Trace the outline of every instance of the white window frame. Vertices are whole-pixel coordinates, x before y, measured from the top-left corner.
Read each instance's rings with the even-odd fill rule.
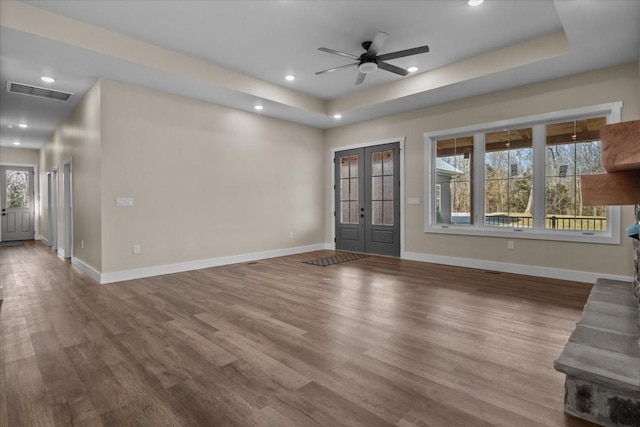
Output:
[[[621,117],[622,101],[510,119],[427,133],[424,134],[425,163],[425,206],[424,217],[426,233],[437,233],[561,241],[610,244],[620,244],[620,206],[607,206],[607,231],[560,230],[545,229],[545,215],[535,215],[532,229],[524,228],[501,228],[486,226],[484,222],[485,203],[484,198],[484,181],[485,133],[493,131],[512,128],[531,127],[533,134],[534,179],[533,189],[544,189],[544,191],[534,191],[534,212],[545,212],[545,162],[546,124],[569,120],[577,120],[599,116],[605,116],[607,124],[620,123]],[[436,140],[470,136],[474,137],[473,209],[474,213],[473,224],[464,225],[456,224],[435,224],[435,205]]]

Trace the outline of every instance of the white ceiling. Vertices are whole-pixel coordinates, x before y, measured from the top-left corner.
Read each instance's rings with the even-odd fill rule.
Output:
[[[98,1],[28,1],[17,3],[1,1],[0,28],[0,145],[7,146],[20,139],[21,147],[40,148],[97,78],[105,77],[253,112],[253,104],[264,104],[263,114],[322,128],[328,128],[544,80],[638,60],[640,52],[640,1],[566,1],[487,1],[479,7],[469,7],[464,0],[430,1]],[[316,50],[320,46],[360,55],[362,41],[371,40],[378,30],[390,33],[382,53],[428,44],[432,50],[428,54],[388,61],[400,67],[419,66],[418,74],[402,77],[379,70],[358,87],[354,85],[358,69],[352,68],[317,76],[314,72],[353,61]],[[47,74],[57,78],[52,88],[75,93],[69,103],[10,94],[4,90],[7,80],[43,86],[39,76]],[[526,52],[506,50],[498,62],[492,52],[559,34],[568,40],[568,49],[541,48],[525,59]],[[482,59],[496,64],[437,85],[429,83],[431,76],[453,75]],[[153,46],[163,48],[156,56],[166,58],[162,65],[154,59]],[[118,49],[108,41],[121,34]],[[297,76],[291,84],[283,80],[286,73]],[[330,116],[339,110],[344,116],[339,122]],[[19,130],[15,125],[23,120],[31,127]],[[189,70],[176,64],[176,58],[193,67]],[[64,34],[65,27],[79,31],[74,35]],[[90,25],[81,27],[63,16]],[[171,51],[183,56],[170,57]]]

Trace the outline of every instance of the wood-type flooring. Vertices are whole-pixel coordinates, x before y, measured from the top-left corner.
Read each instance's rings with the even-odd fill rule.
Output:
[[[28,242],[22,247],[0,248],[0,274],[5,298],[0,308],[0,426],[321,426],[575,426],[591,424],[563,414],[564,377],[552,367],[578,320],[591,288],[588,284],[474,270],[374,256],[323,268],[303,263],[310,259],[336,254],[330,250],[123,282],[100,286],[40,242]]]

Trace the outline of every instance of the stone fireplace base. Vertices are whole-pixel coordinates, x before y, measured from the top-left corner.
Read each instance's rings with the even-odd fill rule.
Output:
[[[553,363],[557,370],[566,374],[565,393],[565,412],[605,426],[629,426],[640,427],[640,335],[638,331],[638,303],[630,283],[603,279],[598,279],[585,306],[582,317],[559,358]]]
[[[640,399],[637,395],[627,394],[623,392],[614,391],[608,386],[588,381],[575,377],[567,376],[565,384],[565,411],[570,414],[596,423],[609,426],[640,426]]]

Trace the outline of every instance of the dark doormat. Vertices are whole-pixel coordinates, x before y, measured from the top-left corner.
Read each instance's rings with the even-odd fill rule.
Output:
[[[4,242],[0,242],[0,247],[11,247],[22,246],[24,245],[22,241],[6,241]]]
[[[363,258],[368,256],[368,255],[353,253],[346,253],[329,257],[313,259],[314,260],[305,261],[305,263],[320,266],[327,266],[346,262]]]

